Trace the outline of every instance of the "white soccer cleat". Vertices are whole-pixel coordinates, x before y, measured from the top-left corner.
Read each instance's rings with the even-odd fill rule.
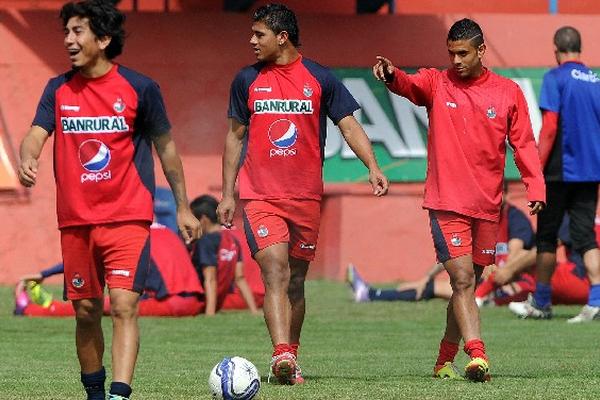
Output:
[[[354,265],[350,264],[347,270],[347,280],[351,287],[353,291],[354,297],[355,302],[359,303],[362,302],[366,302],[370,301],[369,296],[369,290],[370,288],[366,282],[359,275],[357,270]]]
[[[567,320],[568,323],[579,323],[590,322],[596,320],[600,320],[600,307],[591,306],[589,305],[585,305],[577,316],[574,317]]]
[[[523,319],[527,318],[538,319],[552,319],[552,313],[551,306],[549,305],[543,308],[539,308],[535,303],[533,296],[530,293],[527,301],[519,302],[513,302],[509,303],[508,308],[515,314]]]

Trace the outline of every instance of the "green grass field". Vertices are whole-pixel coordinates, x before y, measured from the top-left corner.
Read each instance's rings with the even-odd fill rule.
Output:
[[[430,377],[445,319],[445,302],[437,300],[415,304],[405,303],[383,303],[353,304],[345,284],[313,280],[307,284],[307,316],[304,328],[300,362],[307,380],[303,386],[285,387],[265,383],[271,349],[263,319],[239,312],[224,313],[213,318],[202,317],[177,319],[141,318],[141,347],[134,383],[134,399],[209,399],[207,380],[210,370],[225,355],[240,355],[253,361],[264,378],[258,399],[585,399],[598,399],[600,395],[600,323],[572,326],[564,321],[578,311],[579,307],[556,307],[556,318],[550,321],[522,321],[514,318],[506,308],[488,308],[483,310],[483,336],[490,354],[493,380],[485,384],[436,380]],[[79,380],[79,370],[75,355],[72,319],[31,319],[12,316],[13,301],[11,288],[0,286],[0,399],[85,399]],[[105,365],[110,370],[110,319],[105,317],[104,322],[107,343]],[[466,356],[461,353],[457,360],[460,367],[466,362]]]

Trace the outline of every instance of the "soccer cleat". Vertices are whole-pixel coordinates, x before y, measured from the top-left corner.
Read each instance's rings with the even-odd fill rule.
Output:
[[[28,281],[27,286],[29,291],[29,295],[32,302],[46,308],[50,306],[52,302],[52,294],[42,287],[41,285],[34,281]]]
[[[452,362],[446,362],[440,365],[435,365],[433,377],[438,378],[456,380],[462,380],[464,379],[459,370]]]
[[[596,320],[600,321],[600,307],[595,306],[585,305],[577,316],[574,317],[567,320],[568,323],[577,323],[590,322]]]
[[[465,377],[469,380],[475,382],[485,382],[490,380],[491,376],[489,372],[489,368],[488,363],[485,359],[478,357],[472,359],[465,367]]]
[[[107,400],[130,400],[129,397],[124,397],[119,395],[113,394],[109,394]]]
[[[295,356],[292,353],[286,352],[272,357],[271,366],[268,381],[270,381],[271,374],[275,377],[280,384],[292,385],[296,383],[296,371],[297,365]]]
[[[28,296],[26,291],[24,290],[18,290],[15,296],[15,304],[14,315],[22,316],[24,313],[25,308],[29,305],[30,301],[29,296]]]
[[[354,297],[355,302],[359,303],[362,302],[369,302],[369,291],[370,287],[368,285],[360,276],[354,265],[350,264],[347,270],[347,280],[351,287],[353,291]]]
[[[304,384],[305,382],[305,380],[303,376],[302,377],[302,372],[300,366],[297,364],[296,363],[295,375],[291,380],[292,384]]]
[[[508,306],[511,311],[523,319],[527,318],[540,319],[552,319],[552,310],[550,304],[542,308],[538,307],[533,296],[529,293],[528,300],[521,302],[511,302]]]

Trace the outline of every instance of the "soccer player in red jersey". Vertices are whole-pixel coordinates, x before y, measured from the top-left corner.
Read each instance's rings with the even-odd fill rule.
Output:
[[[45,88],[30,130],[21,143],[19,174],[20,182],[27,187],[35,185],[38,169],[38,158],[49,136],[54,132],[54,167],[57,190],[57,212],[65,274],[66,296],[72,300],[76,313],[76,347],[81,369],[81,379],[89,400],[105,399],[105,371],[103,365],[104,341],[101,325],[103,289],[106,280],[112,305],[113,336],[112,345],[112,381],[109,399],[128,399],[139,343],[137,318],[138,302],[148,270],[150,225],[153,218],[154,170],[151,145],[155,147],[163,169],[176,199],[178,225],[184,238],[189,241],[199,236],[199,223],[189,209],[181,161],[169,132],[170,126],[158,85],[149,78],[113,62],[122,51],[125,35],[123,28],[124,16],[110,1],[86,0],[63,5],[60,14],[64,29],[64,43],[73,69],[50,80]]]
[[[246,236],[254,257],[260,265],[265,288],[264,314],[273,346],[271,371],[280,383],[293,384],[303,382],[296,360],[305,310],[304,283],[309,264],[314,259],[320,220],[320,204],[323,188],[322,174],[327,116],[337,124],[350,147],[369,170],[369,179],[375,196],[386,195],[389,183],[376,162],[368,137],[353,116],[359,105],[339,80],[326,68],[302,56],[299,52],[299,32],[295,13],[282,5],[271,4],[258,8],[254,15],[250,43],[258,62],[241,70],[232,83],[228,115],[229,125],[223,159],[223,197],[218,209],[221,222],[230,226],[235,209],[234,186],[239,171],[239,188]]]
[[[473,20],[464,19],[454,23],[448,34],[447,45],[451,66],[448,70],[421,69],[415,74],[409,75],[396,68],[389,59],[379,56],[373,70],[375,77],[385,82],[389,90],[407,98],[415,104],[427,107],[429,118],[427,174],[423,207],[429,210],[431,229],[438,260],[443,263],[450,276],[453,294],[449,302],[446,329],[434,371],[435,375],[443,375],[445,370],[456,370],[452,363],[462,337],[465,343],[464,350],[472,358],[465,368],[467,378],[478,382],[489,379],[488,359],[480,333],[480,318],[474,295],[476,277],[485,265],[493,263],[502,195],[502,187],[507,138],[515,152],[515,160],[527,190],[531,214],[537,214],[545,205],[545,187],[525,100],[517,84],[490,71],[481,64],[486,49],[482,30]]]
[[[202,195],[193,200],[190,206],[194,214],[201,224],[203,233],[200,239],[194,243],[192,254],[192,261],[204,289],[204,296],[206,303],[205,313],[210,316],[215,315],[217,311],[221,309],[234,283],[252,314],[259,314],[253,294],[243,274],[244,265],[242,259],[242,250],[231,229],[223,229],[218,220],[217,213],[218,201],[210,195]]]

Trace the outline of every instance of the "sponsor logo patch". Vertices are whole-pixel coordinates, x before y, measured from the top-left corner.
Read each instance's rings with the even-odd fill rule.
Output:
[[[110,163],[111,157],[110,149],[102,141],[95,139],[90,139],[81,143],[79,150],[79,159],[82,166],[87,172],[83,173],[80,178],[82,183],[87,181],[96,182],[103,180],[107,180],[111,179],[111,170],[104,171]]]
[[[254,110],[255,114],[313,114],[312,100],[281,99],[267,99],[263,100],[254,100]]]
[[[61,117],[61,125],[63,133],[68,134],[104,133],[111,133],[128,132],[130,129],[124,116],[101,116],[99,117]]]
[[[298,137],[298,130],[296,126],[292,121],[285,119],[279,119],[271,124],[269,128],[268,135],[269,139],[275,148],[270,149],[270,157],[282,156],[284,157],[291,156],[295,156],[297,152],[296,148],[291,148],[296,144]]]

